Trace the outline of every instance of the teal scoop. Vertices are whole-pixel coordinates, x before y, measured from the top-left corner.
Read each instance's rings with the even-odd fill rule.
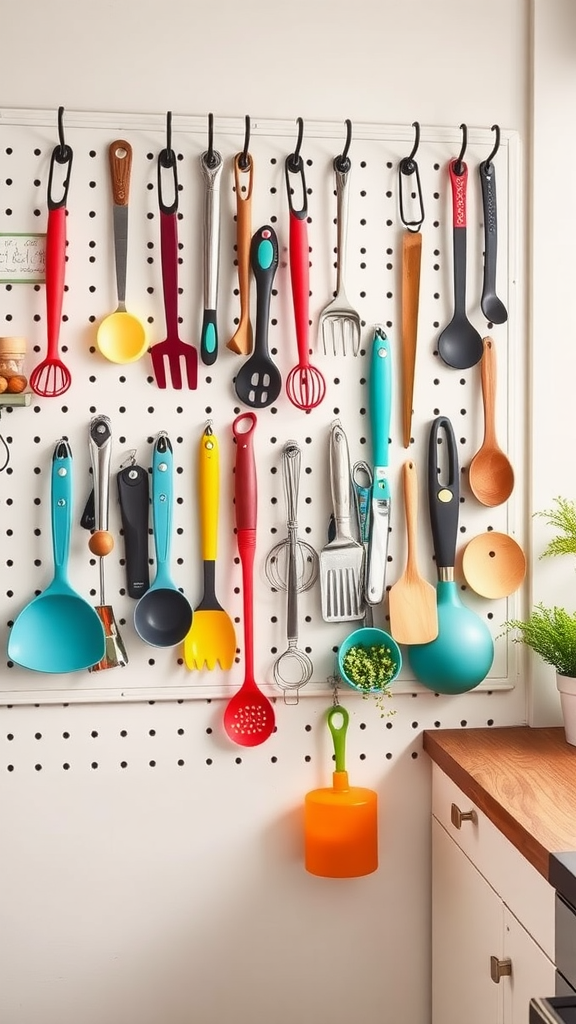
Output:
[[[52,538],[54,566],[53,580],[45,590],[24,607],[14,622],[8,641],[8,658],[20,666],[35,671],[49,673],[67,673],[89,668],[101,661],[105,652],[105,635],[102,623],[95,609],[72,588],[67,577],[72,517],[72,458],[69,443],[62,439],[56,443],[52,459],[51,502]]]

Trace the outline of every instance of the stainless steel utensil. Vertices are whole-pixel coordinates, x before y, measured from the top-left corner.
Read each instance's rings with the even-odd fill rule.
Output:
[[[201,154],[201,166],[205,184],[203,230],[204,258],[204,310],[201,336],[200,355],[204,364],[211,365],[216,361],[218,351],[217,308],[220,232],[220,181],[223,165],[222,157],[218,151],[213,150]]]
[[[364,546],[352,536],[351,529],[350,483],[351,473],[347,439],[339,420],[334,420],[330,434],[330,471],[334,518],[335,536],[324,547],[320,553],[320,576],[322,607],[322,615],[325,621],[348,621],[362,618],[364,614],[363,585],[364,561]]]
[[[275,661],[273,669],[275,682],[284,692],[285,703],[298,703],[299,689],[309,681],[313,672],[313,664],[307,653],[298,648],[298,570],[297,547],[297,512],[298,492],[301,462],[301,451],[296,441],[290,440],[284,445],[282,453],[282,471],[287,512],[288,532],[287,628],[288,647]],[[290,701],[287,695],[289,691],[293,696]]]
[[[104,557],[112,550],[113,540],[108,532],[109,522],[109,481],[112,438],[110,421],[108,417],[101,415],[92,418],[89,430],[89,449],[93,473],[94,489],[95,531],[90,538],[89,545],[90,549],[99,559],[99,578],[100,602],[96,610],[104,628],[106,647],[104,655],[101,660],[91,667],[91,672],[127,665],[128,658],[125,646],[117,626],[112,607],[106,604],[105,591]]]
[[[355,356],[359,352],[361,336],[361,322],[359,314],[348,300],[345,288],[345,267],[347,230],[350,160],[346,160],[347,167],[343,170],[338,156],[333,163],[336,181],[337,205],[337,273],[335,297],[325,306],[320,315],[319,324],[323,347],[325,354],[330,349],[335,356],[341,349],[344,355],[350,350]]]

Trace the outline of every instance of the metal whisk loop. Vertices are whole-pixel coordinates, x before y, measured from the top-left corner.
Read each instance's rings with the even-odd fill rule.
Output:
[[[313,672],[313,665],[307,653],[298,648],[298,562],[297,511],[301,462],[301,451],[296,441],[288,441],[283,448],[282,457],[283,480],[287,512],[287,525],[288,537],[284,543],[287,549],[287,576],[286,585],[287,595],[287,635],[288,647],[275,661],[273,669],[275,682],[284,692],[284,702],[289,703],[298,703],[300,687],[309,681]],[[288,700],[288,693],[293,695]]]
[[[293,539],[294,549],[296,588],[298,594],[310,589],[317,580],[319,566],[317,553],[312,546],[297,536],[297,512],[301,463],[301,450],[295,441],[291,440],[285,443],[282,454],[283,481],[287,515],[287,530],[288,536],[276,544],[268,553],[265,563],[265,572],[268,582],[277,590],[284,591],[288,589],[291,537]]]

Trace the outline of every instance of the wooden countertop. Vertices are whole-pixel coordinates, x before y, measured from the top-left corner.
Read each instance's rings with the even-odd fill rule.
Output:
[[[576,747],[566,742],[563,728],[533,728],[522,726],[516,727],[424,731],[424,749],[432,759],[522,853],[546,879],[550,881],[549,866],[550,854],[576,850]]]

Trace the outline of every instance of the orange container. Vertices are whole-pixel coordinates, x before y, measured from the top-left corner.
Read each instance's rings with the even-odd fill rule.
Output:
[[[334,741],[336,769],[333,773],[333,788],[322,788],[306,793],[304,812],[305,850],[305,869],[316,876],[337,878],[357,877],[373,873],[378,868],[378,800],[376,792],[367,788],[350,786],[345,764],[345,741],[349,718],[348,712],[338,704],[327,711],[327,722]]]

